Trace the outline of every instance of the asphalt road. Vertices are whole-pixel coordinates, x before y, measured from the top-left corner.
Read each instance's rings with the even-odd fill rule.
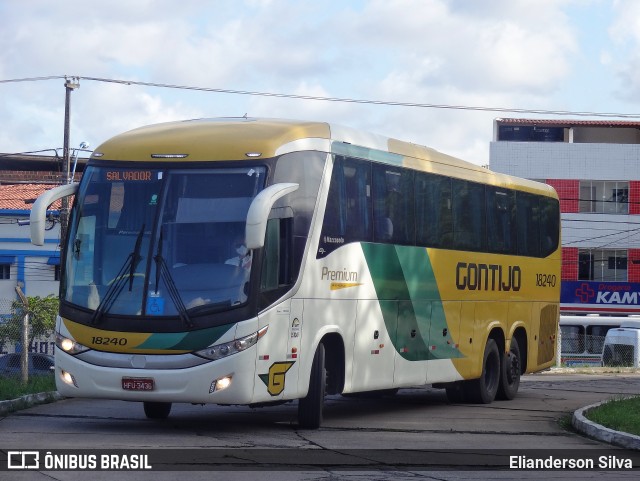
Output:
[[[219,479],[220,469],[224,469],[224,479],[323,479],[471,479],[552,479],[556,477],[564,479],[603,479],[602,469],[547,471],[512,471],[505,463],[506,455],[524,454],[533,457],[541,449],[562,453],[624,457],[626,452],[572,432],[567,426],[571,415],[578,408],[625,394],[640,394],[640,374],[611,375],[561,374],[537,374],[523,377],[518,396],[514,401],[496,401],[490,405],[448,404],[444,391],[427,388],[402,390],[393,397],[352,397],[332,396],[327,399],[324,425],[318,430],[298,430],[296,424],[296,403],[257,409],[240,406],[209,406],[175,405],[168,420],[156,421],[146,419],[141,404],[116,401],[69,399],[16,412],[0,419],[0,447],[5,453],[9,450],[70,450],[63,453],[91,452],[99,455],[104,452],[149,453],[154,472],[127,473],[126,479],[176,479],[176,470],[201,469],[189,474],[189,479]],[[85,480],[88,472],[0,471],[0,479]],[[91,479],[123,479],[123,473],[98,471],[90,473]],[[640,471],[624,469],[610,479],[639,479]],[[488,466],[499,467],[502,471],[477,471]]]

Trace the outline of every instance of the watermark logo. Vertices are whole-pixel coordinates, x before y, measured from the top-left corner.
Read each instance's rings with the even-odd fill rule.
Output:
[[[40,460],[39,462],[40,454],[38,451],[8,451],[8,469],[18,469],[22,470],[29,469],[39,469],[40,465]]]

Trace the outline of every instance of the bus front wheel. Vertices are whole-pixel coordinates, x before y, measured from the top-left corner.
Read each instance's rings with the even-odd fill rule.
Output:
[[[497,399],[511,400],[515,398],[520,384],[521,368],[521,358],[519,346],[515,337],[511,340],[509,352],[504,355],[502,361],[500,383],[499,389],[497,395]]]
[[[465,383],[465,398],[471,402],[483,404],[489,404],[495,399],[499,386],[501,369],[500,354],[496,342],[492,339],[488,339],[485,348],[483,359],[483,367],[481,377]]]
[[[168,402],[144,402],[144,411],[147,418],[152,419],[166,419],[169,415],[172,407],[172,403]]]
[[[323,409],[326,386],[325,350],[324,345],[320,343],[315,353],[312,365],[308,393],[306,397],[299,400],[298,409],[298,421],[299,427],[307,429],[316,429],[321,425],[323,417]]]

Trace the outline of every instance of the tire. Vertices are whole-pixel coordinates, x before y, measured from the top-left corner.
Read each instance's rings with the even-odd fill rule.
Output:
[[[320,342],[314,356],[311,372],[308,393],[306,397],[299,400],[298,409],[298,424],[300,428],[307,429],[316,429],[320,427],[323,419],[323,409],[326,386],[325,347]]]
[[[147,418],[152,419],[166,419],[169,415],[172,407],[172,403],[168,402],[144,402],[144,411]]]
[[[500,354],[496,342],[492,339],[488,339],[485,348],[483,359],[483,366],[482,373],[480,378],[468,381],[465,385],[465,398],[468,402],[482,404],[489,404],[495,399],[500,383],[500,375],[501,369]]]
[[[522,362],[519,346],[516,338],[512,338],[509,352],[503,355],[501,365],[500,383],[497,395],[497,399],[510,400],[514,399],[519,388]]]

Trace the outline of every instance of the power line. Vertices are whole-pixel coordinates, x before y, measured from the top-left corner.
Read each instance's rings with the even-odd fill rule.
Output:
[[[56,161],[59,161],[60,159],[58,152],[62,148],[51,148],[49,149],[44,149],[32,151],[19,152],[13,153],[1,153],[0,158],[19,156],[26,155],[38,154],[46,152],[54,152]],[[52,156],[42,156],[44,161]]]
[[[129,86],[133,85],[149,87],[217,93],[266,97],[348,103],[403,107],[442,109],[507,113],[570,116],[621,118],[640,118],[640,114],[560,110],[475,106],[440,104],[348,98],[340,97],[330,97],[268,92],[193,86],[108,78],[81,76],[49,76],[47,77],[33,77],[29,78],[0,80],[0,83],[9,83],[28,82],[65,79],[71,78],[81,80],[119,84]]]
[[[30,82],[50,80],[61,79],[65,79],[67,76],[47,76],[43,77],[32,77],[28,78],[6,79],[0,79],[0,83],[17,83]]]

